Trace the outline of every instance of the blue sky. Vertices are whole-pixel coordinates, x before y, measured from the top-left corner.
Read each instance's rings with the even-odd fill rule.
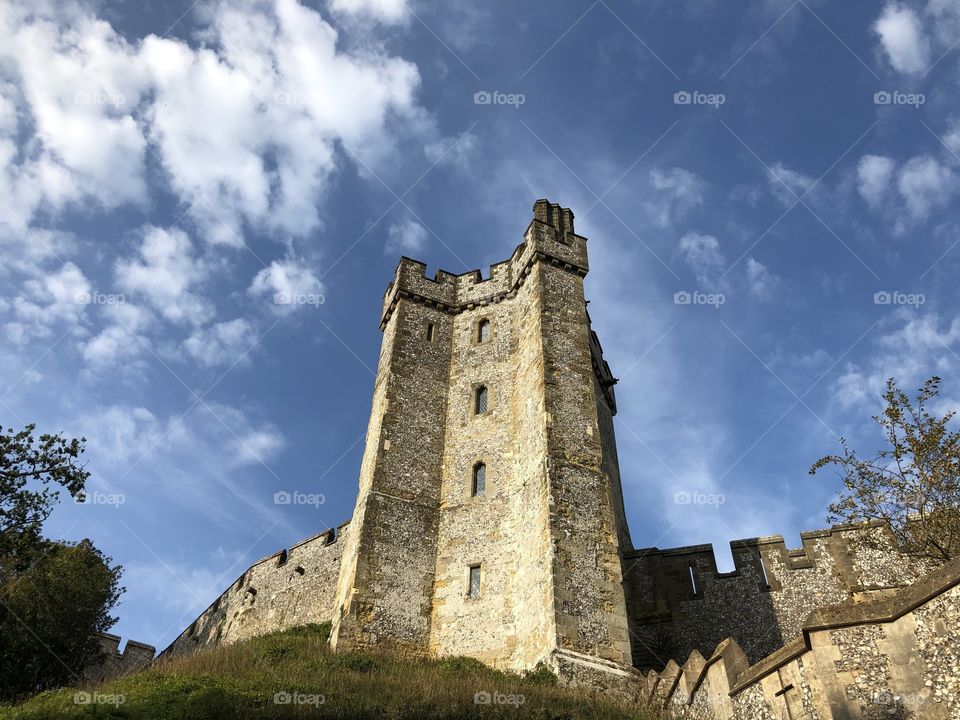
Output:
[[[519,241],[539,196],[574,208],[578,231],[590,238],[589,308],[618,384],[617,432],[629,520],[636,547],[715,543],[722,568],[730,568],[729,539],[781,532],[796,547],[801,530],[822,527],[837,478],[806,475],[812,461],[837,448],[840,434],[868,452],[880,442],[869,421],[888,375],[911,389],[936,372],[945,378],[943,409],[957,406],[960,327],[958,316],[960,112],[955,106],[960,67],[960,1],[851,2],[765,0],[734,7],[720,0],[569,3],[427,3],[416,0],[141,2],[14,2],[0,8],[0,416],[5,427],[28,423],[87,437],[93,503],[64,503],[49,520],[48,533],[67,539],[88,537],[127,569],[118,633],[163,647],[250,562],[351,517],[380,339],[380,299],[401,253],[457,273],[504,260]],[[324,503],[276,504],[282,492],[324,496]]]

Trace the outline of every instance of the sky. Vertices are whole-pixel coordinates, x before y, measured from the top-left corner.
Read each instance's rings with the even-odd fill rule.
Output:
[[[616,425],[626,505],[635,548],[714,543],[721,571],[732,569],[729,540],[778,533],[797,548],[802,530],[822,528],[840,480],[829,470],[810,477],[809,466],[845,438],[865,454],[879,449],[881,437],[872,423],[888,376],[910,391],[934,373],[944,378],[940,411],[956,408],[960,390],[960,233],[960,107],[960,0],[879,2],[668,0],[526,3],[402,0],[206,0],[147,4],[122,0],[9,0],[0,10],[0,424],[87,437],[88,499],[62,502],[46,524],[47,535],[71,541],[87,537],[123,567],[125,591],[114,632],[163,648],[252,562],[352,516],[381,335],[378,326],[382,297],[401,253],[458,274],[509,258],[542,196],[575,210],[577,231],[589,238],[591,270],[585,282],[590,314],[618,383]]]

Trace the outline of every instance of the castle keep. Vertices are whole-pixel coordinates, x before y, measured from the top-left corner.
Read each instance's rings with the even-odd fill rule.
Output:
[[[520,245],[484,279],[479,271],[456,275],[441,271],[428,280],[424,263],[402,257],[385,295],[380,324],[383,337],[354,513],[350,520],[255,563],[164,651],[178,654],[291,626],[330,621],[333,649],[383,650],[411,656],[467,655],[504,670],[525,670],[546,662],[568,683],[613,689],[700,718],[863,717],[869,692],[889,692],[892,681],[872,664],[870,688],[856,678],[863,644],[836,632],[833,623],[875,641],[889,625],[907,637],[922,613],[958,647],[960,565],[932,570],[904,557],[884,526],[842,527],[804,534],[802,549],[788,550],[780,536],[732,542],[735,572],[720,574],[710,546],[634,549],[626,521],[613,423],[616,407],[613,378],[586,310],[587,239],[575,233],[573,211],[539,199]],[[956,651],[952,650],[953,675],[899,677],[896,687],[925,688],[931,703],[939,684],[960,683]],[[839,675],[821,670],[836,660],[861,695],[837,685]],[[960,704],[952,700],[924,718],[960,718]],[[790,699],[769,678],[790,677],[802,700]],[[858,608],[836,616],[813,611],[843,604]],[[781,714],[788,700],[808,707],[807,714]],[[923,643],[915,641],[897,662],[923,654]]]

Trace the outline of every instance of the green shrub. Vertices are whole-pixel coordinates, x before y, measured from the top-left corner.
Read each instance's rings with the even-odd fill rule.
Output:
[[[537,664],[534,670],[530,670],[524,671],[522,675],[525,680],[539,685],[552,686],[558,685],[558,677],[547,664],[542,661]]]
[[[355,672],[364,673],[368,672],[374,669],[376,665],[374,659],[368,656],[355,653],[343,653],[335,656],[334,663],[337,667]]]

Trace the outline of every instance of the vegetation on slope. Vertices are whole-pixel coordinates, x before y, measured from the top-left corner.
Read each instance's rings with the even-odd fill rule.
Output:
[[[93,718],[122,718],[158,720],[190,720],[262,718],[338,718],[355,720],[504,718],[548,720],[655,720],[653,715],[556,685],[556,677],[544,669],[522,676],[495,671],[472,659],[406,660],[382,655],[332,654],[326,642],[329,624],[296,628],[190,656],[160,661],[142,672],[97,686],[72,688],[45,692],[16,707],[0,707],[0,719]]]

